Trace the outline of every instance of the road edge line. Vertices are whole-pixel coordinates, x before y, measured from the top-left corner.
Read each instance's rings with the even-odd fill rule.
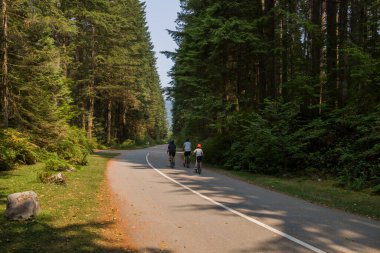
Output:
[[[204,195],[179,182],[174,179],[173,179],[153,166],[150,162],[148,158],[150,153],[148,152],[146,156],[146,161],[150,167],[163,176],[174,183],[188,190],[206,200],[222,208],[243,218],[272,232],[300,245],[314,252],[319,253],[326,253],[326,252],[315,247],[294,237],[276,229],[259,221],[240,212],[235,210]]]

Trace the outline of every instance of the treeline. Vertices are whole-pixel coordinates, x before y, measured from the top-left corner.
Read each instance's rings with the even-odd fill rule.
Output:
[[[2,155],[11,150],[9,142],[12,136],[24,136],[32,144],[57,153],[64,157],[65,152],[74,154],[79,150],[94,143],[115,144],[125,141],[129,143],[137,142],[141,143],[159,141],[166,136],[166,125],[164,103],[155,66],[155,58],[145,20],[145,6],[137,0],[47,0],[43,1],[21,0],[1,0],[1,35],[0,39],[1,59],[1,129],[15,128],[19,133],[8,130],[1,131]]]
[[[178,30],[170,32],[180,47],[175,53],[166,53],[176,61],[171,73],[174,80],[173,87],[168,90],[174,102],[173,117],[173,132],[181,139],[191,135],[193,140],[204,140],[208,161],[224,164],[227,168],[273,174],[291,173],[308,175],[313,174],[337,177],[340,183],[355,189],[376,186],[380,192],[380,77],[379,2],[372,0],[249,0],[182,0],[182,11],[178,17]]]

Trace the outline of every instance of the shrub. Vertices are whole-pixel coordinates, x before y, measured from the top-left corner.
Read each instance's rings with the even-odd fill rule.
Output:
[[[237,127],[239,130],[234,137],[234,141],[225,154],[226,160],[225,166],[226,166],[235,170],[248,170],[258,172],[258,168],[270,153],[267,149],[270,146],[272,135],[266,121],[258,114],[251,114],[245,116],[243,121],[240,117],[236,119]]]
[[[210,138],[200,142],[205,155],[205,161],[206,161],[213,164],[220,164],[224,162],[226,157],[224,155],[222,147],[227,147],[231,144],[228,144],[227,140],[223,138]],[[197,143],[193,141],[192,143],[193,147],[193,149],[196,147]],[[182,142],[177,146],[182,146]]]
[[[380,184],[379,184],[374,187],[373,188],[372,193],[376,195],[380,195]]]
[[[160,140],[156,140],[152,138],[148,135],[146,137],[145,143],[144,145],[152,146],[158,144],[156,143],[161,141]]]
[[[61,159],[50,159],[45,162],[45,170],[48,171],[66,171],[71,169],[72,167],[69,163]]]
[[[359,190],[364,188],[375,187],[380,184],[380,167],[379,163],[380,159],[380,131],[380,108],[376,108],[372,113],[364,114],[360,115],[353,112],[348,113],[344,111],[334,117],[337,128],[336,132],[340,139],[345,140],[337,142],[334,150],[339,150],[338,157],[333,174],[338,175],[339,183],[343,186],[345,186],[355,190]],[[344,136],[341,135],[343,131]]]
[[[90,153],[92,149],[92,145],[88,141],[83,131],[75,127],[70,127],[64,135],[57,139],[54,143],[50,144],[47,148],[48,151],[56,153],[60,158],[66,160],[72,164],[81,165],[86,165],[88,161],[87,162],[87,157]]]
[[[209,162],[220,164],[230,169],[239,170],[246,170],[259,173],[270,174],[281,174],[285,172],[300,175],[334,177],[342,187],[358,190],[372,187],[375,193],[380,192],[380,107],[366,108],[365,112],[359,110],[354,106],[349,105],[341,109],[336,109],[331,112],[325,112],[321,115],[315,115],[311,109],[309,115],[302,114],[296,104],[266,100],[263,108],[255,112],[237,112],[219,117],[216,123],[208,126],[211,136],[203,142],[205,157]],[[186,124],[177,137],[182,138],[192,131],[187,131]],[[194,141],[194,136],[190,136]]]
[[[242,113],[234,117],[231,121],[230,127],[233,131],[232,140],[234,140],[225,154],[226,159],[225,166],[237,170],[247,170],[255,172],[270,174],[282,173],[289,168],[291,168],[290,164],[292,160],[291,153],[298,153],[298,148],[289,141],[290,122],[293,118],[295,114],[293,106],[289,104],[281,104],[276,102],[270,103],[267,100],[267,108],[264,109],[261,114],[255,113]]]
[[[123,141],[118,147],[118,148],[123,149],[125,149],[133,147],[135,145],[135,141],[130,139],[127,139]]]
[[[28,165],[36,163],[39,159],[39,154],[40,150],[37,146],[33,144],[27,136],[13,129],[0,130],[0,170],[8,170],[14,168],[19,164],[28,164]]]

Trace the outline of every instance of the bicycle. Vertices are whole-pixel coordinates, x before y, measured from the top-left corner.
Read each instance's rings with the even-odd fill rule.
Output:
[[[184,165],[183,163],[184,167],[185,167],[189,168],[190,166],[190,154],[186,155],[184,155]]]
[[[171,168],[174,168],[175,166],[175,161],[174,156],[170,155],[169,156],[169,160]]]
[[[197,159],[199,158],[197,156],[196,167],[195,172],[199,174],[200,175],[202,170],[201,165],[201,161]]]

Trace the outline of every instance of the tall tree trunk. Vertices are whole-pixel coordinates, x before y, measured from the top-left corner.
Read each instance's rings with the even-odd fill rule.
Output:
[[[288,27],[289,33],[289,42],[288,40],[289,46],[289,56],[288,61],[289,59],[289,78],[290,80],[294,79],[295,75],[295,68],[296,50],[303,47],[300,44],[302,40],[301,39],[302,36],[300,31],[297,28],[296,32],[293,28],[291,31]],[[289,12],[292,13],[297,13],[298,3],[295,1],[289,0]],[[291,94],[291,89],[288,89],[289,97]],[[305,34],[305,36],[304,40],[307,41],[307,34]],[[305,57],[307,57],[307,55],[305,52]],[[307,65],[306,68],[307,70]]]
[[[366,53],[367,49],[368,35],[368,20],[367,9],[367,5],[366,1],[361,1],[360,4],[360,8],[359,27],[360,25],[359,34],[360,44],[361,44],[363,49]]]
[[[321,87],[320,83],[321,65],[321,50],[322,46],[321,39],[321,0],[312,0],[311,19],[314,26],[314,31],[310,33],[311,41],[311,74],[313,78],[314,82],[313,81],[314,89],[314,95],[320,93],[320,89]],[[311,104],[316,105],[320,102],[305,94],[303,107],[304,111],[308,112],[307,107]]]
[[[92,139],[93,135],[93,128],[94,110],[94,96],[92,95],[90,95],[89,100],[89,110],[88,114],[87,131],[87,135],[88,139]]]
[[[361,16],[362,5],[360,0],[351,0],[351,4],[350,13],[351,13],[350,20],[350,38],[352,43],[359,47],[362,47],[362,38],[361,40],[362,34],[360,21],[361,21],[360,15]],[[360,92],[361,88],[361,82],[355,82],[354,78],[349,78],[349,88],[354,89],[353,92],[355,93]],[[351,68],[359,63],[357,60],[353,59],[349,59],[350,65]]]
[[[350,33],[350,37],[351,41],[357,45],[360,45],[359,32],[360,28],[359,19],[359,13],[360,9],[359,0],[351,0],[351,5],[350,28],[351,32]]]
[[[336,22],[337,14],[337,1],[326,1],[327,21],[327,35],[326,46],[327,44],[326,51],[326,73],[327,77],[326,92],[326,99],[328,108],[333,109],[336,107],[337,95],[337,26]]]
[[[326,22],[327,18],[326,7],[326,1],[328,0],[321,0],[321,21],[320,19],[321,25],[321,30],[320,34],[321,38],[321,52],[320,67],[319,88],[320,92],[319,93],[319,109],[318,114],[322,114],[324,107],[323,109],[323,105],[325,102],[325,94],[326,84],[324,80],[326,73],[325,68],[326,70],[326,47],[324,43],[323,42],[326,38],[326,28],[327,30]]]
[[[63,40],[63,44],[62,46],[64,55],[63,68],[64,74],[67,79],[68,76],[68,62],[67,57],[68,59],[67,47],[67,43],[66,36]]]
[[[86,122],[85,107],[83,101],[81,104],[81,126],[84,132],[86,132]]]
[[[341,1],[339,4],[338,32],[339,36],[338,35],[339,40],[338,47],[338,60],[339,64],[338,71],[338,81],[339,79],[338,86],[339,91],[338,98],[338,106],[345,106],[348,96],[347,66],[347,62],[346,55],[344,51],[347,39],[347,18],[348,6],[347,1]]]
[[[3,55],[2,60],[2,81],[1,85],[2,85],[1,89],[2,95],[2,102],[3,120],[3,124],[6,129],[9,125],[9,94],[8,71],[8,19],[7,6],[7,2],[6,0],[2,0],[2,39],[1,44],[2,46],[1,50]]]
[[[266,57],[265,53],[261,53],[258,60],[257,69],[257,103],[259,108],[263,105],[264,100],[267,96],[267,86],[266,75],[267,77],[266,71],[267,73],[266,66]],[[265,0],[261,0],[260,17],[265,13]],[[259,28],[260,36],[265,37],[265,34],[264,27]]]
[[[110,99],[108,99],[107,112],[107,144],[110,144],[111,142],[111,135],[112,119],[112,100]]]
[[[231,45],[227,45],[225,50],[226,54],[224,57],[225,59],[225,70],[226,68],[228,74],[224,76],[225,98],[226,102],[232,106],[231,110],[234,111],[238,111],[240,110],[239,106],[239,102],[237,82],[237,64],[238,64],[235,56],[234,55],[234,51]]]
[[[378,58],[379,56],[379,50],[378,45],[380,44],[379,37],[379,28],[380,30],[379,23],[379,8],[380,6],[377,4],[373,4],[372,8],[371,9],[372,16],[371,19],[371,32],[370,51],[373,58]]]
[[[258,71],[258,94],[259,94],[258,96],[259,106],[262,106],[265,98],[267,97],[267,91],[266,72],[266,65],[265,56],[263,55],[260,56]]]
[[[283,85],[288,81],[288,77],[289,59],[288,61],[289,49],[290,45],[289,44],[290,41],[289,37],[290,37],[288,29],[288,19],[286,14],[282,15],[281,22],[281,41],[282,45],[281,58],[281,94],[283,98],[284,98],[286,102],[288,99],[288,89],[286,89]],[[290,12],[290,4],[288,0],[287,0],[283,2],[283,7],[284,11],[289,12]]]
[[[91,50],[92,72],[88,89],[89,101],[88,123],[87,126],[87,135],[88,139],[92,139],[93,135],[93,129],[94,111],[95,93],[94,89],[95,85],[95,27],[93,24],[92,28],[91,49]]]
[[[269,54],[266,60],[267,71],[266,72],[267,77],[266,77],[268,97],[272,98],[272,99],[276,98],[277,89],[276,88],[276,72],[275,49],[275,15],[274,10],[275,0],[265,0],[265,12],[268,21],[264,30],[269,48]]]
[[[123,127],[125,128],[127,125],[127,113],[128,109],[126,103],[127,105],[126,101],[123,101],[123,108],[122,119]]]

